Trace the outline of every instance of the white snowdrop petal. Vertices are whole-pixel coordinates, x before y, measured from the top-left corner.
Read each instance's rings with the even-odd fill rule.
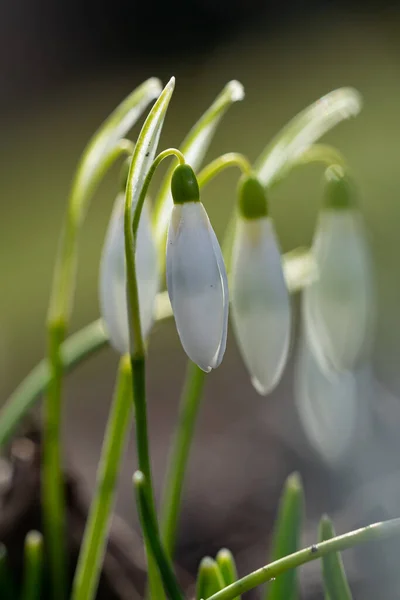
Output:
[[[106,237],[100,267],[100,308],[112,346],[122,354],[129,352],[129,328],[127,308],[125,255],[124,240],[124,196],[120,195],[116,200]],[[149,208],[146,202],[143,208],[138,230],[136,264],[138,284],[141,324],[143,336],[147,337],[152,326],[155,300],[159,285],[159,278],[156,248],[152,237]]]
[[[310,443],[325,461],[336,464],[347,454],[354,436],[357,421],[359,417],[359,409],[357,381],[353,373],[349,371],[336,372],[332,370],[328,375],[320,366],[319,362],[313,354],[305,336],[301,341],[295,375],[295,401],[301,423]]]
[[[217,368],[221,363],[226,349],[228,326],[229,302],[229,295],[228,278],[220,245],[214,231],[210,225],[210,232],[211,240],[220,273],[223,293],[224,312],[223,315],[223,328],[221,342],[219,348],[212,365],[212,368]]]
[[[227,316],[226,301],[226,274],[221,273],[221,265],[214,246],[212,226],[201,202],[189,202],[182,205],[174,205],[168,234],[167,251],[167,285],[178,331],[183,347],[190,359],[206,372],[219,363],[221,346],[224,341],[224,330]]]
[[[364,352],[370,336],[373,307],[371,276],[371,269],[361,217],[356,210],[344,210],[326,210],[321,214],[313,246],[313,252],[318,272],[316,278],[311,285],[305,288],[303,300],[303,311],[308,337],[314,353],[323,368],[352,369]]]
[[[251,375],[254,386],[260,394],[265,395],[275,387],[280,379],[287,360],[290,340],[291,319],[290,300],[282,269],[281,257],[271,218],[261,218],[254,220],[239,219],[234,243],[231,280],[232,312],[233,322],[239,347],[245,363]]]

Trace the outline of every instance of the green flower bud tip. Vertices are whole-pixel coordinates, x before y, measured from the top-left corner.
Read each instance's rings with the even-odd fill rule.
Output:
[[[183,204],[189,202],[198,202],[200,197],[199,188],[196,176],[192,168],[186,164],[178,166],[174,171],[171,182],[171,188],[174,204]]]
[[[342,167],[338,166],[332,166],[327,169],[325,173],[325,206],[334,209],[346,209],[354,207],[355,200],[354,199],[355,193],[353,183]]]
[[[261,183],[254,176],[247,176],[243,175],[239,181],[238,188],[238,208],[241,216],[246,219],[257,219],[267,217],[269,212],[268,207],[268,202],[265,190]]]

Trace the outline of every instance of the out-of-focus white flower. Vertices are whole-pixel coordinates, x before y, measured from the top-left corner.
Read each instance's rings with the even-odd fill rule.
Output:
[[[199,200],[199,191],[197,181],[193,171],[188,165],[181,165],[175,170],[171,184],[174,203],[168,234],[166,271],[168,290],[178,332],[183,347],[190,359],[206,372],[219,366],[222,360],[226,346],[229,302],[227,277],[220,247],[203,205]]]
[[[290,299],[283,272],[281,255],[272,220],[268,215],[268,207],[264,190],[259,182],[253,177],[246,177],[241,182],[239,188],[239,213],[232,257],[231,287],[233,323],[239,347],[244,361],[250,373],[253,385],[260,394],[267,395],[279,382],[287,360],[290,341],[291,319]]]
[[[324,460],[332,464],[336,464],[347,455],[353,440],[357,422],[360,418],[360,406],[356,376],[353,372],[347,371],[336,372],[331,371],[328,375],[314,355],[308,341],[307,336],[303,334],[300,344],[299,354],[296,367],[294,390],[296,407],[305,433],[310,443]]]
[[[116,200],[106,236],[100,266],[100,308],[112,346],[122,354],[129,352],[129,327],[127,307],[126,272],[124,237],[124,194],[120,194]],[[147,338],[153,323],[154,307],[156,295],[159,287],[159,276],[156,246],[153,238],[148,205],[145,201],[140,219],[137,238],[136,263],[141,326],[143,338]]]
[[[303,299],[303,311],[306,333],[315,356],[324,368],[338,370],[351,370],[365,354],[370,338],[373,313],[373,298],[370,259],[361,215],[352,202],[352,191],[346,177],[339,168],[332,168],[327,171],[327,207],[321,211],[313,245],[313,252],[317,268],[317,276],[311,285],[305,288]]]

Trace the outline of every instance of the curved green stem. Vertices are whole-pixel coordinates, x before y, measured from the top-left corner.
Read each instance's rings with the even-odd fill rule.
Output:
[[[376,523],[317,544],[280,559],[253,572],[230,585],[223,590],[209,597],[208,600],[233,600],[238,594],[242,594],[265,583],[274,578],[291,569],[297,568],[307,563],[320,558],[332,552],[342,551],[363,543],[382,540],[392,537],[400,535],[400,518],[388,521]]]
[[[206,185],[221,172],[230,167],[236,167],[240,169],[243,174],[250,175],[252,171],[252,166],[244,155],[232,152],[222,155],[214,160],[205,167],[200,172],[197,177],[200,189]]]
[[[133,399],[135,410],[136,441],[139,467],[147,482],[149,504],[157,527],[157,522],[152,477],[149,444],[146,399],[145,345],[141,328],[138,286],[136,270],[136,249],[137,233],[141,212],[151,180],[158,165],[169,156],[175,155],[181,163],[185,162],[182,154],[173,148],[159,154],[153,162],[146,176],[132,218],[132,210],[131,201],[133,197],[132,180],[132,171],[135,165],[131,165],[126,192],[124,218],[125,253],[127,278],[128,305],[130,336]],[[162,599],[163,595],[151,549],[146,544],[146,552],[148,559],[148,572],[151,597],[155,600]]]
[[[161,536],[165,550],[169,556],[173,555],[176,538],[176,534],[179,515],[184,477],[201,399],[205,383],[205,376],[203,371],[189,360],[180,406],[178,421],[171,447],[165,479],[162,507],[160,519]]]
[[[146,479],[141,471],[137,471],[134,475],[133,480],[139,512],[140,520],[145,541],[151,549],[151,553],[155,558],[165,589],[170,600],[185,600],[176,579],[170,561],[165,553],[160,540],[157,523],[155,516],[149,501],[150,490]]]
[[[92,600],[96,594],[108,533],[110,516],[115,497],[116,485],[121,459],[127,436],[131,413],[132,404],[131,391],[131,370],[129,356],[121,358],[117,384],[107,424],[98,470],[96,491],[92,503],[81,547],[74,579],[71,600]]]
[[[324,166],[329,167],[335,165],[341,166],[344,170],[348,171],[348,166],[342,153],[332,146],[325,144],[313,144],[300,154],[298,158],[294,160],[287,166],[283,166],[281,170],[276,175],[272,181],[267,187],[270,189],[274,188],[286,178],[292,171],[296,170],[300,167],[313,164],[321,164]]]
[[[140,217],[149,186],[157,168],[163,160],[171,156],[175,156],[181,164],[185,163],[184,157],[180,151],[172,148],[162,152],[155,158],[146,176],[137,202],[132,216],[131,199],[133,195],[132,184],[132,177],[128,176],[128,183],[127,185],[124,218],[125,249],[127,273],[127,283],[129,302],[130,334],[131,342],[134,348],[134,352],[139,356],[145,356],[145,348],[140,323],[140,316],[138,290],[136,274],[136,240]]]

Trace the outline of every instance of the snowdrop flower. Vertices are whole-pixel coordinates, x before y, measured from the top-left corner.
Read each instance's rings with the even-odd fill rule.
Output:
[[[368,252],[362,218],[353,201],[353,191],[348,179],[339,167],[332,167],[326,172],[327,186],[326,191],[327,205],[321,212],[313,244],[313,251],[317,268],[317,277],[313,283],[304,290],[303,303],[303,311],[307,336],[313,352],[323,368],[329,371],[351,370],[363,356],[370,337],[373,307],[370,258]]]
[[[181,165],[176,168],[172,178],[171,187],[174,204],[168,232],[166,264],[167,286],[178,333],[183,347],[190,359],[206,372],[219,366],[223,357],[226,345],[229,303],[227,277],[220,247],[206,212],[199,198],[199,190],[196,176],[189,165]]]
[[[124,242],[124,206],[125,198],[122,192],[116,200],[106,236],[100,266],[100,308],[112,346],[120,353],[124,354],[130,352],[129,341],[129,328],[127,302],[125,249]],[[149,206],[145,201],[139,223],[137,240],[136,261],[141,325],[143,337],[147,337],[153,323],[154,304],[159,285],[159,274],[156,247],[152,236]]]
[[[268,205],[264,189],[255,177],[243,177],[239,184],[239,214],[235,239],[233,248],[231,282],[233,323],[239,347],[244,361],[250,373],[253,385],[260,394],[265,395],[275,387],[280,379],[288,357],[291,323],[290,299],[283,273],[281,256],[273,224],[268,212]]]
[[[359,424],[362,405],[359,401],[358,387],[355,373],[348,371],[326,373],[321,367],[310,346],[307,335],[303,334],[301,339],[299,352],[295,372],[295,383],[294,387],[296,408],[305,433],[310,443],[325,461],[332,464],[336,464],[347,455],[354,440],[356,428]]]

